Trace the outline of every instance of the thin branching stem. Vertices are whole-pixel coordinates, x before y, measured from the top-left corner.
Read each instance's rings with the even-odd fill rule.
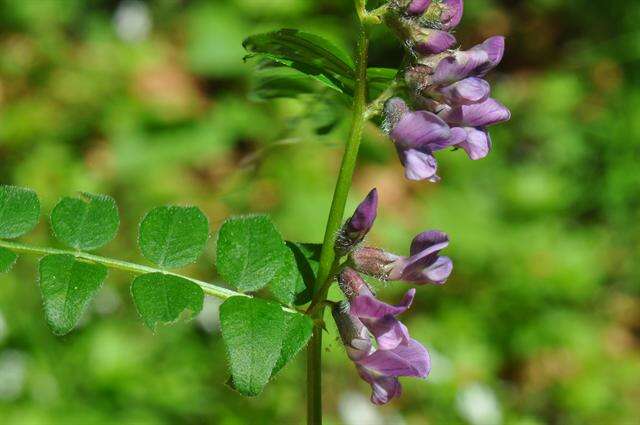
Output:
[[[129,272],[138,275],[149,273],[161,273],[178,277],[188,280],[200,286],[205,294],[221,299],[226,299],[235,296],[251,297],[252,296],[225,288],[200,280],[183,275],[160,269],[121,260],[99,256],[79,251],[67,250],[45,247],[41,247],[2,240],[0,240],[0,247],[5,248],[17,253],[33,254],[40,256],[55,254],[71,255],[80,261],[97,264],[101,264],[109,268],[121,270]],[[298,312],[297,310],[282,306],[283,310],[290,312]]]

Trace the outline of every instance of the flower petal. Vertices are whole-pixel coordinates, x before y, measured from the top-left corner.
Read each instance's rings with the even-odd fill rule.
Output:
[[[366,198],[359,204],[354,213],[345,225],[345,233],[356,243],[362,240],[372,227],[377,214],[378,197],[377,191],[375,188],[370,191]]]
[[[465,131],[467,135],[466,141],[457,145],[465,151],[470,159],[477,160],[487,156],[491,148],[491,140],[487,131],[482,128],[466,127]]]
[[[430,143],[448,139],[451,136],[449,126],[439,117],[431,112],[423,111],[417,111],[404,114],[397,124],[395,125],[390,134],[391,137],[397,145],[408,148],[416,148],[427,147]]]
[[[361,295],[354,298],[351,302],[350,313],[361,318],[367,318],[371,319],[382,318],[389,315],[394,316],[401,314],[407,310],[411,305],[415,296],[416,288],[412,288],[406,292],[399,304],[393,305],[382,302],[373,296],[365,295]]]
[[[496,66],[501,61],[504,51],[504,37],[496,36],[488,39],[484,42],[466,51],[458,51],[453,54],[442,59],[435,68],[433,83],[439,85],[443,85],[464,79],[471,76],[481,77]]]
[[[410,14],[417,15],[421,15],[430,5],[432,0],[412,0],[408,7],[407,8],[407,12]]]
[[[458,145],[464,142],[467,138],[467,132],[464,128],[456,127],[451,127],[451,135],[449,139],[444,140],[440,142],[434,142],[431,146],[432,150],[435,151],[447,148],[447,147],[454,146]]]
[[[449,242],[449,238],[447,234],[443,232],[435,230],[429,230],[416,235],[412,241],[410,248],[410,254],[413,256],[418,254],[427,255],[441,250],[448,246]]]
[[[358,364],[372,371],[381,375],[398,377],[398,376],[421,377],[426,377],[430,371],[430,360],[428,352],[418,341],[411,339],[407,345],[398,345],[394,350],[376,350],[370,355],[362,359],[357,361]]]
[[[383,350],[389,350],[394,349],[401,344],[407,344],[410,338],[407,327],[392,315],[388,315],[378,319],[361,319],[369,331],[375,338],[378,345],[378,349]]]
[[[423,29],[420,34],[416,37],[415,44],[415,48],[419,53],[427,55],[441,53],[455,45],[456,41],[455,37],[453,35],[446,31],[431,29]]]
[[[492,98],[488,98],[484,102],[475,104],[462,105],[449,109],[445,110],[440,113],[440,117],[449,123],[463,126],[474,127],[486,126],[509,120],[511,115],[510,111],[506,107],[496,100]]]
[[[435,262],[423,271],[424,278],[423,283],[431,283],[440,285],[445,283],[447,279],[450,275],[453,268],[453,264],[450,258],[445,256],[436,258],[438,259]]]
[[[450,30],[457,26],[460,22],[463,14],[463,0],[443,0],[444,9],[440,17],[442,24],[442,28],[446,30]]]
[[[469,77],[444,87],[439,90],[449,104],[470,104],[483,102],[488,98],[490,91],[490,86],[485,80],[475,77]]]
[[[388,403],[392,399],[401,395],[401,385],[397,378],[393,377],[377,375],[372,373],[361,367],[356,365],[359,374],[361,378],[371,385],[372,391],[371,398],[371,402],[377,405],[382,405]]]
[[[401,161],[405,167],[405,176],[407,179],[416,181],[421,180],[438,181],[438,176],[436,175],[437,165],[435,158],[431,155],[419,151],[414,149],[410,149],[405,151],[401,152]]]

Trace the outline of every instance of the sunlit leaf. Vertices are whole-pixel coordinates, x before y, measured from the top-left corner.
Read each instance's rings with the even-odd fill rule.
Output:
[[[264,215],[253,215],[255,216],[234,217],[227,220],[221,227],[218,235],[216,265],[218,272],[227,283],[242,291],[255,291],[267,285],[282,268],[287,254],[286,247],[282,238],[269,218]]]
[[[0,238],[16,238],[28,232],[35,227],[39,220],[40,208],[40,204],[37,195],[33,190],[14,186],[4,185],[0,187]]]
[[[132,283],[131,292],[136,307],[142,319],[149,328],[155,330],[158,323],[169,324],[176,322],[185,311],[187,319],[193,318],[203,309],[204,293],[198,285],[186,279],[164,273],[149,273],[137,277]]]
[[[286,312],[285,315],[285,327],[282,346],[279,358],[272,372],[273,377],[290,361],[294,358],[301,349],[305,347],[308,342],[313,330],[313,322],[309,316],[303,314]]]
[[[278,305],[264,300],[239,296],[229,298],[220,307],[220,319],[222,335],[227,348],[232,378],[233,387],[245,396],[255,396],[259,394],[267,383],[276,364],[281,354],[284,331],[284,313]]]
[[[60,241],[71,247],[81,250],[90,250],[98,248],[106,244],[116,236],[119,225],[119,219],[118,210],[114,199],[105,195],[95,195],[87,193],[83,193],[81,198],[65,197],[56,205],[51,214],[51,223],[54,234]]]
[[[14,252],[0,246],[0,273],[5,273],[10,271],[16,261],[18,256]]]
[[[88,304],[101,286],[107,275],[107,268],[98,264],[93,264],[77,261],[73,255],[57,254],[43,257],[39,265],[39,284],[42,295],[46,319],[54,334],[61,335],[70,332],[77,323]]]
[[[208,236],[208,221],[205,215],[196,207],[163,206],[151,210],[143,219],[140,225],[139,236],[139,245],[144,256],[161,267],[172,268],[180,267],[196,261],[204,249]]]

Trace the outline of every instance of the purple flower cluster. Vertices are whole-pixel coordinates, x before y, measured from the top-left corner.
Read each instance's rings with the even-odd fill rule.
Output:
[[[450,147],[462,148],[473,161],[485,157],[491,149],[491,141],[487,130],[488,126],[508,120],[510,116],[509,110],[490,96],[490,85],[482,78],[501,61],[504,51],[504,37],[494,36],[466,51],[452,49],[457,41],[450,31],[458,25],[462,16],[463,0],[413,0],[407,4],[397,6],[386,20],[410,49],[413,62],[404,72],[405,81],[411,90],[411,101],[418,109],[412,111],[403,99],[396,97],[388,100],[385,106],[385,128],[394,142],[401,162],[405,168],[405,176],[411,180],[426,180],[434,182],[439,180],[434,152]]]
[[[401,394],[401,386],[398,377],[413,377],[426,378],[430,370],[430,359],[427,350],[417,341],[411,338],[407,327],[396,318],[410,308],[416,292],[415,288],[409,289],[398,305],[391,305],[379,300],[359,273],[364,273],[383,279],[402,280],[419,284],[429,283],[443,284],[453,270],[450,258],[439,256],[439,252],[448,245],[448,235],[437,231],[427,231],[415,237],[412,243],[409,257],[398,256],[376,248],[358,246],[372,227],[377,213],[377,193],[374,188],[356,209],[351,218],[346,221],[336,243],[336,251],[349,256],[350,267],[344,267],[338,278],[338,284],[348,300],[335,305],[332,312],[348,356],[354,363],[361,378],[372,386],[371,401],[375,404],[384,404]]]

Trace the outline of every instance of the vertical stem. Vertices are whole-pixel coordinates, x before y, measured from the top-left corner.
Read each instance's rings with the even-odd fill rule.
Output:
[[[342,223],[346,203],[355,167],[364,124],[364,118],[366,103],[366,80],[368,37],[368,32],[364,20],[366,13],[364,6],[364,0],[356,0],[356,7],[358,14],[358,31],[355,84],[352,119],[350,131],[346,144],[328,218],[321,252],[320,263],[314,290],[314,302],[322,302],[326,296],[325,284],[328,280],[336,260],[334,250],[335,237]],[[311,340],[307,348],[307,424],[312,425],[320,425],[322,421],[322,388],[321,384],[322,372],[322,326],[315,326]],[[316,323],[321,322],[325,307],[321,307],[311,315]]]

